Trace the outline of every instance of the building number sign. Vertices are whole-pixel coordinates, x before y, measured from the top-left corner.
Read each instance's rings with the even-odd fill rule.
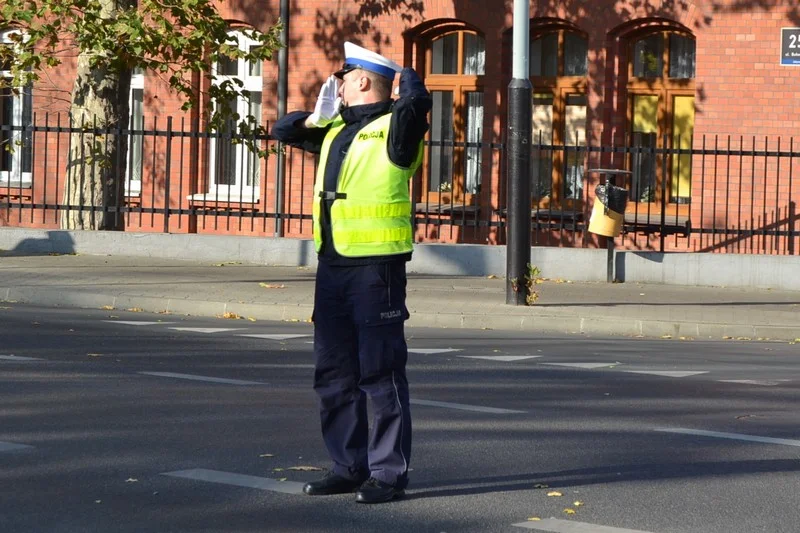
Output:
[[[786,66],[800,66],[800,28],[781,28],[781,53],[780,64]]]

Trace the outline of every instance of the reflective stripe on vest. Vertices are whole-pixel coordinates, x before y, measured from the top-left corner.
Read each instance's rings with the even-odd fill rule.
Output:
[[[331,226],[334,249],[344,257],[357,257],[393,255],[411,252],[413,245],[413,233],[411,223],[411,203],[409,193],[409,180],[421,163],[423,152],[421,142],[415,163],[407,169],[393,165],[388,156],[388,137],[392,114],[386,114],[368,124],[357,133],[342,163],[337,191],[342,197],[333,201],[331,209]],[[313,211],[314,242],[318,253],[321,248],[320,206],[322,201],[319,196],[323,190],[325,169],[332,142],[346,125],[339,117],[329,129],[322,146],[314,188]]]

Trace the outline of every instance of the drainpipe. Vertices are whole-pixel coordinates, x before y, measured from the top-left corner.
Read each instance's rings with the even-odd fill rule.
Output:
[[[278,98],[277,115],[279,119],[285,116],[287,109],[288,87],[288,57],[290,12],[289,5],[289,0],[280,0],[280,18],[283,24],[281,35],[281,41],[283,45],[278,54],[278,62],[279,68],[277,92]],[[282,218],[284,203],[284,192],[286,164],[282,144],[278,143],[275,212],[276,214],[274,236],[280,238],[283,234],[283,222]]]

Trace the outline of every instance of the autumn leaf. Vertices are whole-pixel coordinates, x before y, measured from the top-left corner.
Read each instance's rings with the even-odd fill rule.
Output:
[[[124,481],[127,483],[133,483],[138,482],[138,479],[134,478],[129,478]]]
[[[287,478],[283,477],[284,478],[280,478],[276,481],[283,482],[287,480]]]
[[[264,453],[266,454],[260,454],[259,457],[264,458],[269,458],[274,457],[274,454],[268,453]]]
[[[221,317],[225,319],[234,319],[238,320],[243,318],[241,316],[233,312],[225,312]]]
[[[303,471],[307,472],[314,471],[321,471],[322,469],[317,467],[311,466],[292,466],[287,469],[287,470],[294,471]]]
[[[127,309],[127,311],[132,312],[143,312],[143,309],[136,307],[131,308]]]
[[[87,353],[87,356],[90,357],[100,357],[104,354],[98,353]]]
[[[527,521],[540,521],[541,519],[541,518],[537,516],[527,517]]]
[[[247,317],[247,320],[252,322],[256,322],[256,319],[252,317]]]
[[[281,472],[285,470],[282,468],[273,468],[272,472]]]
[[[491,275],[487,276],[487,279],[498,279],[498,276],[494,275]]]
[[[577,514],[575,513],[577,512],[573,509],[569,508],[565,508],[563,512],[566,514],[571,515]]]
[[[103,310],[114,310],[114,307],[109,305],[108,305],[100,307]]]
[[[583,502],[581,501],[577,501],[573,502],[573,504],[575,507],[579,507],[583,505]]]
[[[550,491],[552,492],[548,492],[547,495],[549,497],[560,497],[564,495],[560,492],[556,491]]]

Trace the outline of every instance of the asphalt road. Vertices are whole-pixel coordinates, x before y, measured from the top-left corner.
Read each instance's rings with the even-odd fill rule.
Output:
[[[351,495],[313,498],[297,493],[302,482],[318,477],[328,464],[320,436],[311,379],[313,364],[310,324],[203,318],[111,310],[50,309],[2,303],[0,329],[0,533],[255,532],[462,532],[545,531],[573,533],[676,532],[711,533],[800,532],[800,429],[800,346],[786,343],[552,337],[484,330],[408,329],[414,427],[411,483],[406,499],[378,506],[356,505]]]

